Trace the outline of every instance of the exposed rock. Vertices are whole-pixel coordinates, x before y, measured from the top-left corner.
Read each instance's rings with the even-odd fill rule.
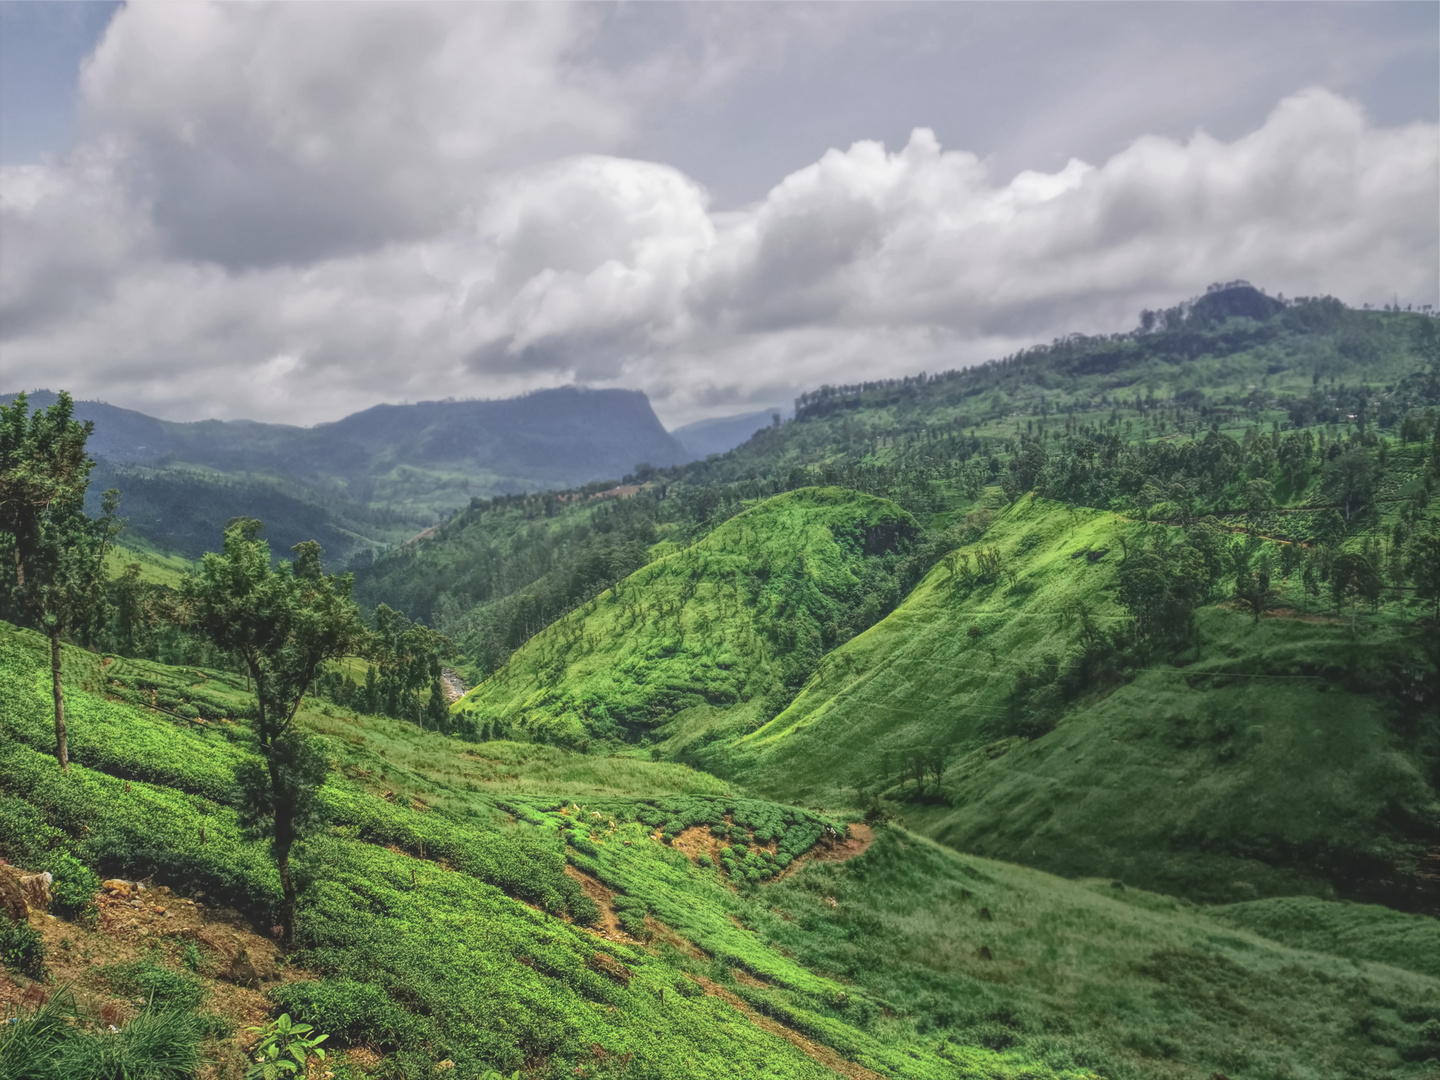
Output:
[[[6,917],[12,922],[22,922],[28,918],[28,906],[17,874],[9,866],[0,866],[0,905],[3,909]]]
[[[25,901],[32,910],[46,911],[53,897],[53,876],[49,871],[38,874],[20,875],[19,882]]]

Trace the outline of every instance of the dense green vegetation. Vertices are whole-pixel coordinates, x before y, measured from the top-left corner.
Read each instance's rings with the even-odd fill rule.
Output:
[[[1073,882],[943,849],[899,828],[883,827],[870,851],[849,861],[782,865],[839,824],[798,808],[703,792],[710,782],[697,774],[693,794],[640,795],[676,765],[629,761],[630,781],[601,796],[565,798],[497,792],[397,765],[382,781],[346,755],[397,745],[385,729],[413,731],[418,756],[466,758],[466,745],[392,721],[351,717],[327,735],[325,707],[301,714],[333,755],[324,834],[305,844],[296,959],[321,979],[277,988],[276,1005],[332,1034],[333,1045],[379,1044],[402,1075],[425,1076],[432,1061],[453,1060],[460,1076],[491,1065],[543,1075],[604,1075],[823,1076],[828,1069],[748,1016],[770,1020],[884,1076],[1190,1076],[1197,1067],[1234,1076],[1274,1076],[1288,1062],[1296,1076],[1423,1076],[1440,1004],[1437,976],[1399,953],[1390,926],[1421,956],[1432,942],[1434,921],[1315,901],[1302,922],[1253,903],[1218,909],[1211,916],[1183,901],[1104,883]],[[233,806],[199,792],[233,760],[233,742],[207,725],[76,692],[76,764],[66,780],[45,756],[43,645],[30,634],[10,630],[0,775],[6,859],[37,866],[67,850],[106,873],[149,874],[195,895],[243,903],[261,922],[272,917],[280,888],[263,844],[245,838]],[[567,861],[607,887],[610,907],[631,940],[596,938],[578,926],[598,913],[562,868]],[[474,745],[475,752],[518,760],[521,750],[593,771],[597,758],[511,743]],[[182,750],[163,785],[119,778],[142,773],[161,736]],[[193,995],[182,973],[124,969],[112,978],[161,984],[167,994]],[[198,671],[143,667],[172,697],[201,682]],[[744,855],[706,865],[691,836]],[[72,651],[77,683],[100,665]],[[109,717],[108,759],[91,749]],[[545,775],[535,787],[567,783]]]
[[[56,874],[57,915],[80,919],[99,875],[141,876],[241,912],[263,931],[289,919],[276,835],[282,780],[258,776],[257,761],[303,772],[305,825],[292,839],[294,941],[287,958],[308,974],[270,990],[272,1007],[331,1035],[335,1076],[427,1077],[675,1076],[1308,1080],[1432,1077],[1440,1063],[1440,621],[1440,346],[1431,319],[1316,300],[1283,304],[1243,286],[1144,317],[1136,334],[1059,341],[975,370],[816,391],[736,451],[679,467],[636,466],[623,487],[482,498],[429,535],[357,567],[356,594],[375,615],[320,667],[298,663],[328,595],[345,596],[308,547],[276,569],[252,532],[196,571],[153,559],[119,566],[77,647],[63,648],[72,769],[57,769],[47,642],[30,630],[0,625],[0,858]],[[145,961],[96,974],[119,993],[158,992],[165,1016],[193,1016],[201,984],[184,969]],[[247,573],[273,603],[246,638],[221,611]],[[45,960],[19,923],[0,944],[15,981],[42,975]],[[266,751],[266,710],[293,705],[294,760]],[[443,663],[478,683],[447,710]],[[270,671],[290,679],[280,697],[260,684]]]
[[[825,653],[875,621],[898,602],[924,567],[925,553],[915,542],[919,529],[911,517],[892,503],[836,489],[803,489],[770,500],[727,521],[697,543],[663,556],[533,638],[500,673],[466,695],[460,712],[478,734],[521,729],[538,741],[602,739],[641,740],[668,724],[686,724],[686,712],[734,709],[731,725],[746,730],[777,712],[802,684]]]

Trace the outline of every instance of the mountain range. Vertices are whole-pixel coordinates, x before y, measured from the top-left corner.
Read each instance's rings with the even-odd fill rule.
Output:
[[[265,520],[278,550],[317,535],[333,557],[343,560],[416,534],[474,498],[578,486],[597,481],[618,481],[642,463],[665,468],[729,449],[771,422],[771,412],[706,420],[667,433],[642,391],[564,387],[504,400],[427,402],[375,406],[333,422],[304,427],[239,420],[168,421],[99,401],[77,401],[75,416],[96,426],[88,446],[99,467],[91,495],[113,486],[122,491],[122,512],[129,521],[129,539],[193,558],[213,545],[226,520],[241,513]],[[27,395],[34,409],[53,404],[56,394],[42,389]]]

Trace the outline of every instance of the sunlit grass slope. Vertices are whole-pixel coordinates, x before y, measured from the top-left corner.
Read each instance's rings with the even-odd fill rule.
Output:
[[[760,792],[838,806],[857,805],[856,780],[886,788],[910,826],[957,848],[1072,875],[1101,875],[1213,902],[1298,892],[1341,892],[1424,909],[1426,888],[1419,869],[1427,848],[1440,843],[1439,754],[1434,726],[1391,690],[1427,667],[1408,617],[1361,616],[1354,638],[1347,618],[1268,616],[1258,622],[1225,606],[1203,608],[1197,621],[1198,643],[1177,662],[1121,667],[1118,684],[1054,703],[1057,727],[1035,739],[1011,735],[1017,679],[1067,667],[1080,651],[1086,623],[1103,627],[1124,614],[1113,599],[1122,551],[1148,541],[1146,527],[1108,514],[1023,499],[1001,514],[973,551],[993,545],[1016,577],[968,587],[944,560],[893,614],[825,659],[816,675],[784,712],[710,762]],[[916,749],[950,747],[942,782],[897,786],[897,774]],[[1076,554],[1109,549],[1096,563]]]
[[[491,1066],[545,1080],[567,1076],[816,1078],[836,1075],[919,1080],[1170,1080],[1222,1073],[1234,1080],[1421,1080],[1440,1048],[1440,982],[1422,965],[1405,965],[1387,936],[1392,927],[1414,951],[1430,947],[1432,921],[1388,922],[1360,905],[1318,904],[1298,914],[1241,904],[1209,916],[1183,901],[960,855],[898,828],[881,827],[870,851],[841,864],[802,858],[827,822],[802,808],[713,793],[719,782],[670,763],[603,759],[518,743],[465,744],[390,721],[307,710],[302,722],[325,738],[336,771],[323,794],[327,828],[296,854],[303,890],[295,961],[322,980],[277,988],[276,1004],[332,1033],[331,1047],[371,1044],[404,1076],[430,1076],[434,1061],[453,1061],[455,1077],[475,1077]],[[227,674],[67,653],[77,763],[62,777],[50,750],[44,640],[6,626],[0,645],[0,855],[27,866],[67,849],[101,872],[140,876],[242,911],[267,927],[280,890],[264,844],[243,834],[229,786],[243,724],[179,714],[179,706],[237,715],[243,702]],[[598,937],[574,924],[580,870],[606,890],[590,893],[636,928],[637,940]],[[705,865],[691,840],[696,832],[733,846],[734,866]],[[518,793],[549,783],[596,791],[585,798]],[[125,686],[160,703],[148,708],[100,696]],[[513,770],[503,789],[484,788],[483,770]]]
[[[898,762],[902,754],[931,745],[978,746],[996,741],[995,729],[1009,715],[1009,695],[1018,674],[1039,668],[1047,654],[1061,656],[1078,643],[1083,625],[1066,611],[1084,603],[1093,622],[1108,629],[1126,614],[1113,600],[1121,535],[1139,536],[1139,527],[1108,513],[1084,508],[1069,512],[1054,503],[1026,498],[999,512],[981,540],[959,551],[974,564],[975,553],[992,548],[1000,552],[1001,572],[968,583],[954,554],[942,560],[892,614],[826,657],[786,710],[727,750],[730,762],[716,754],[715,765],[737,769],[746,782],[763,791],[785,790],[794,798],[834,805],[855,804],[853,781],[878,779],[886,751]],[[1096,561],[1071,555],[1089,550],[1108,552]],[[1012,585],[1003,573],[1007,567],[1018,575]]]
[[[918,1035],[942,1054],[947,1043],[1005,1048],[1041,1062],[1082,1064],[1113,1080],[1195,1080],[1219,1074],[1234,1080],[1330,1080],[1390,1077],[1433,1077],[1440,1054],[1440,979],[1379,962],[1388,951],[1378,939],[1339,955],[1323,955],[1317,940],[1288,948],[1223,923],[1181,900],[1102,882],[1073,882],[1018,866],[956,853],[903,830],[885,827],[865,856],[845,863],[814,862],[765,891],[766,905],[751,914],[757,935],[805,965],[851,982],[856,1008],[881,1000],[916,1025]],[[1343,926],[1357,906],[1315,901],[1316,920]],[[1435,947],[1436,922],[1411,916],[1410,945]]]
[[[708,729],[744,730],[779,710],[825,652],[877,618],[900,598],[901,565],[918,530],[912,518],[891,502],[835,488],[806,488],[771,498],[720,526],[699,542],[658,559],[534,637],[496,675],[468,693],[454,708],[484,733],[522,729],[532,737],[573,742],[590,737],[635,740],[649,736],[691,709],[706,713]]]

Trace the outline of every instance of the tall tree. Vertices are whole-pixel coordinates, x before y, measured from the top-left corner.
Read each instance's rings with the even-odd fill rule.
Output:
[[[1417,598],[1433,601],[1434,606],[1434,622],[1440,627],[1440,536],[1427,533],[1416,535],[1411,539],[1407,554],[1407,569],[1415,585]]]
[[[116,518],[118,491],[106,491],[101,518],[92,521],[82,509],[93,463],[84,448],[94,425],[73,420],[73,400],[63,391],[55,404],[31,414],[23,392],[10,406],[0,405],[0,532],[14,576],[9,584],[6,608],[47,634],[50,645],[56,756],[63,771],[69,769],[62,672],[62,639],[85,628],[104,612],[105,557],[121,525]]]
[[[323,754],[294,723],[305,694],[324,663],[350,654],[367,635],[351,593],[352,578],[323,574],[320,546],[311,540],[293,547],[294,561],[272,566],[269,545],[259,538],[261,522],[239,518],[226,528],[223,553],[205,555],[198,573],[187,579],[183,591],[190,620],[222,650],[239,655],[251,678],[257,707],[251,730],[257,756],[236,772],[247,820],[253,831],[269,837],[284,893],[280,917],[285,945],[293,943],[296,895],[289,862],[294,844],[320,822],[319,792],[328,772]]]

